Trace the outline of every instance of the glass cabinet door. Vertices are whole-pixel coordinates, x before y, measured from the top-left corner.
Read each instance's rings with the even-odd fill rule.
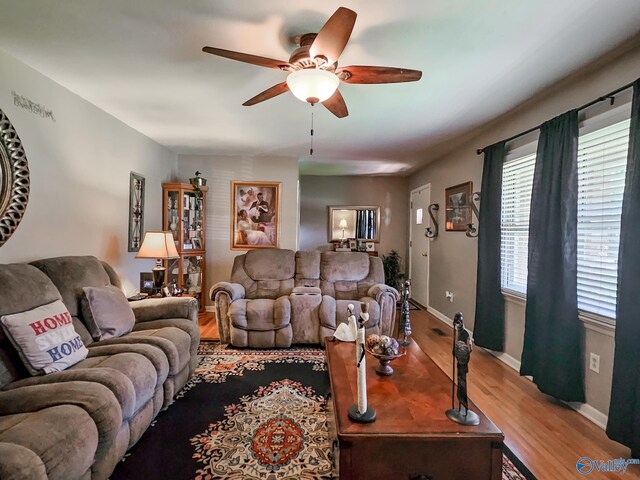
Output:
[[[194,192],[183,192],[182,213],[182,227],[183,241],[182,250],[204,250],[203,220],[203,201],[202,194],[197,194]]]
[[[180,240],[179,235],[180,231],[179,204],[179,191],[175,191],[171,190],[166,193],[167,196],[166,201],[166,224],[164,229],[172,232],[176,245],[179,245]]]
[[[194,297],[199,301],[199,309],[202,303],[204,259],[203,255],[184,255],[179,258],[168,260],[167,265],[166,277],[165,282],[173,294],[174,285],[182,291],[182,295],[188,295]]]

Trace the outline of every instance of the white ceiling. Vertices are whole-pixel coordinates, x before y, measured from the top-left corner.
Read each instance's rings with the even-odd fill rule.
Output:
[[[640,0],[370,0],[366,1],[216,0],[0,0],[0,48],[177,153],[295,157],[301,161],[301,174],[405,173],[431,158],[430,154],[444,143],[479,127],[635,35],[640,24]],[[252,107],[243,107],[241,103],[286,78],[286,73],[213,56],[200,51],[206,45],[287,60],[294,46],[289,39],[298,33],[316,32],[340,5],[359,13],[352,36],[340,60],[340,65],[382,65],[423,70],[423,79],[414,83],[379,85],[340,85],[351,114],[340,120],[320,106],[313,107],[315,124],[314,156],[308,156],[311,107],[287,93]]]

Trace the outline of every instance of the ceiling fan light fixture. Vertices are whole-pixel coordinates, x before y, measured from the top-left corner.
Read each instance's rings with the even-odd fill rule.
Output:
[[[286,82],[290,90],[298,99],[312,104],[325,101],[334,94],[340,82],[339,78],[334,74],[325,70],[317,69],[304,69],[292,72],[288,76]]]

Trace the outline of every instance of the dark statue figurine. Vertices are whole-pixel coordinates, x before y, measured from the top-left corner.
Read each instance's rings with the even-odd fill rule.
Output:
[[[463,317],[461,313],[457,313],[454,318],[454,326],[455,334],[457,338],[453,350],[453,355],[457,364],[457,396],[460,410],[463,405],[466,412],[468,408],[467,385],[466,377],[468,372],[468,365],[472,349],[472,344],[469,334],[464,327]]]
[[[412,332],[410,320],[410,306],[409,302],[410,288],[410,281],[408,280],[404,282],[403,297],[402,295],[403,300],[400,320],[398,330],[399,344],[405,346],[409,345],[411,342],[410,336]]]
[[[458,408],[454,408],[455,402],[453,388],[452,391],[452,408],[446,411],[447,416],[454,421],[466,425],[475,425],[479,424],[479,417],[472,411],[468,409],[467,382],[467,374],[469,370],[468,366],[472,349],[472,341],[470,336],[464,326],[463,314],[459,312],[454,315],[453,330],[453,347],[452,351],[453,359],[453,379],[457,380],[457,390]]]

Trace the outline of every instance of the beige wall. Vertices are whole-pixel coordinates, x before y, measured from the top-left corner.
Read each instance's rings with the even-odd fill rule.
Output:
[[[179,179],[184,181],[193,176],[196,170],[202,171],[202,176],[208,180],[207,211],[206,223],[207,269],[206,288],[208,289],[216,282],[229,280],[234,257],[245,252],[230,249],[231,180],[273,181],[282,183],[281,205],[280,248],[297,250],[298,240],[298,160],[290,158],[219,156],[180,155],[178,162]]]
[[[376,245],[376,249],[384,254],[395,248],[406,259],[409,193],[407,191],[408,179],[399,177],[373,176],[300,176],[300,250],[328,249],[329,245],[327,236],[328,222],[327,205],[369,205],[381,207],[380,243]]]
[[[492,144],[597,98],[640,77],[640,49],[635,45],[627,45],[617,58],[609,57],[563,81],[542,94],[535,97],[492,125],[483,133],[470,142],[463,144],[427,166],[409,178],[409,190],[430,182],[432,200],[444,205],[444,188],[469,180],[474,181],[474,190],[480,190],[483,157],[476,155],[476,149]],[[472,328],[475,311],[475,284],[477,260],[477,241],[465,237],[464,233],[443,232],[431,245],[430,288],[430,307],[449,318],[458,310],[464,312],[468,327]],[[600,375],[585,369],[587,403],[602,414],[607,414],[609,405],[613,356],[613,339],[611,330],[605,327],[589,324],[585,332],[585,366],[590,351],[600,355]],[[524,327],[524,304],[510,301],[506,305],[506,353],[519,361],[522,347]],[[452,290],[455,295],[453,304],[444,299],[444,290]],[[441,220],[444,214],[442,207],[439,214]]]
[[[146,177],[145,229],[158,229],[161,225],[161,183],[174,176],[177,165],[176,155],[100,109],[0,50],[0,107],[10,119],[22,141],[29,162],[31,189],[27,211],[15,234],[0,249],[0,263],[19,262],[60,255],[94,255],[109,262],[122,277],[127,293],[132,294],[139,285],[139,272],[152,270],[153,260],[135,260],[135,253],[127,253],[129,190],[129,173],[134,171]],[[14,105],[12,90],[53,111],[55,122]]]

